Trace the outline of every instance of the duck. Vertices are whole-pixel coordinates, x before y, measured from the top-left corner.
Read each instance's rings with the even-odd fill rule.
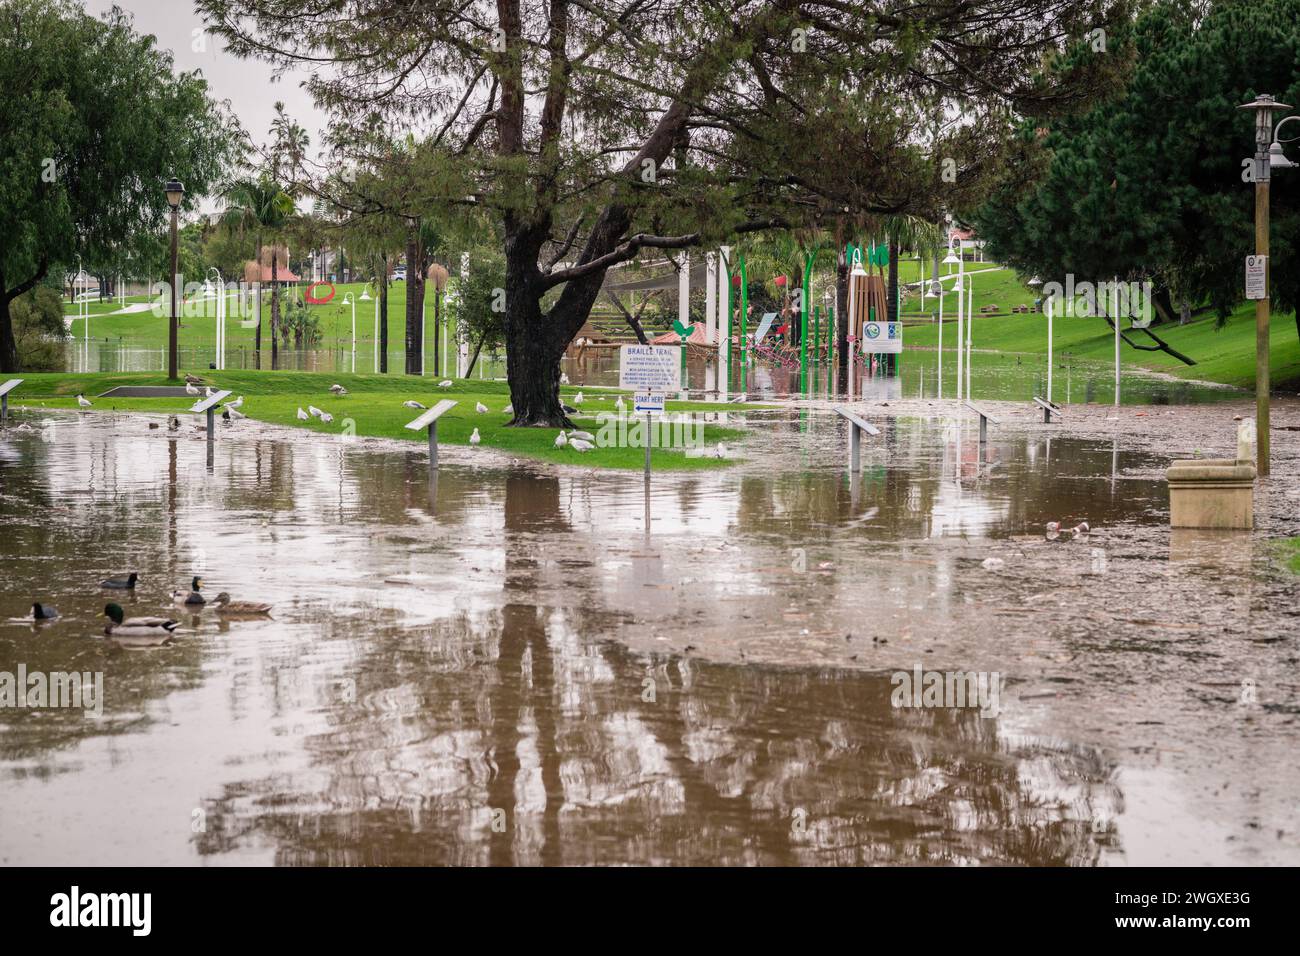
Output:
[[[134,589],[138,580],[139,576],[137,572],[131,572],[128,574],[105,579],[100,582],[100,587],[107,589]]]
[[[561,407],[562,411],[567,415],[575,415],[579,413],[577,409],[562,402]]]
[[[303,421],[309,420],[310,416],[300,407],[298,407],[297,412],[297,419]]]
[[[34,602],[32,606],[32,615],[31,620],[38,622],[57,619],[60,615],[55,607],[48,605],[44,605],[38,602]]]
[[[272,605],[268,603],[248,601],[233,601],[228,592],[222,592],[211,602],[210,607],[217,610],[222,615],[266,615],[271,611]]]
[[[141,617],[125,618],[122,608],[113,602],[105,606],[104,615],[110,619],[104,630],[105,635],[120,646],[128,648],[139,648],[160,646],[172,642],[174,633],[178,627],[178,622],[167,618],[157,617]]]
[[[481,440],[478,428],[474,428],[469,440],[469,445],[476,447],[480,444]]]
[[[76,397],[80,408],[88,408],[92,407],[92,402],[85,398],[84,394],[78,393]]]
[[[188,373],[185,376],[186,383],[196,385],[203,384],[203,379]]]
[[[189,592],[179,589],[173,591],[171,596],[175,603],[185,606],[196,606],[206,604],[206,599],[199,593],[202,585],[202,577],[196,576],[192,578],[191,588]]]
[[[415,400],[410,400],[403,402],[403,407],[425,410],[427,406]]]

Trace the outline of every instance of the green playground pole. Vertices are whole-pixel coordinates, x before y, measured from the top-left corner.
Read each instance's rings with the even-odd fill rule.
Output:
[[[803,282],[801,298],[801,391],[808,392],[808,353],[807,344],[809,327],[809,306],[811,274],[812,268],[816,255],[816,250],[807,254]]]
[[[743,255],[739,257],[741,281],[741,299],[740,330],[741,330],[739,347],[742,378],[742,384],[746,381],[745,373],[747,362],[747,314],[748,304],[747,281],[747,273],[745,261]]]
[[[820,363],[819,358],[820,328],[820,306],[816,306],[813,311],[813,366],[818,367]]]
[[[731,293],[732,281],[728,266],[724,257],[723,264],[723,272],[725,279],[725,309],[726,321],[723,333],[726,339],[728,381],[724,384],[724,390],[730,390],[731,377],[733,361],[731,337],[732,321],[732,308]]]

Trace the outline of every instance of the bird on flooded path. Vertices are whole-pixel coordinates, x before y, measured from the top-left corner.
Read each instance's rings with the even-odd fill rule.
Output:
[[[80,408],[87,408],[92,407],[92,402],[85,398],[84,394],[79,393],[76,397]]]
[[[206,600],[200,593],[202,582],[201,577],[197,576],[192,578],[191,588],[189,592],[179,589],[173,591],[171,596],[175,603],[184,606],[200,606],[205,604]]]
[[[481,440],[478,428],[474,428],[469,440],[469,445],[476,447],[480,444]]]
[[[128,574],[105,579],[100,582],[100,587],[108,589],[134,589],[138,580],[139,576],[137,572],[131,572]]]
[[[127,648],[139,648],[160,646],[172,642],[174,633],[179,625],[175,620],[159,617],[141,617],[125,618],[122,608],[113,602],[105,606],[104,615],[110,619],[104,630],[105,635],[117,645]]]
[[[38,622],[53,620],[59,618],[59,612],[52,606],[35,602],[32,606],[31,620]]]
[[[228,592],[220,592],[209,606],[224,615],[243,615],[252,616],[269,614],[273,606],[268,603],[248,601],[233,601]]]

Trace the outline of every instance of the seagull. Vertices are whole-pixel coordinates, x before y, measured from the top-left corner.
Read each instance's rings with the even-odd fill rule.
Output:
[[[238,411],[237,407],[228,403],[227,405],[223,406],[223,416],[230,420],[237,420],[247,418],[244,414]]]
[[[209,399],[212,395],[212,388],[205,386],[204,391],[204,397]]]
[[[574,438],[569,441],[569,445],[580,452],[585,452],[596,446],[594,446],[590,441],[588,441],[582,439]]]
[[[225,407],[232,408],[241,408],[244,402],[244,396],[240,395],[235,401],[225,403]]]
[[[489,411],[488,407],[481,402],[476,402],[476,412],[480,414],[485,413]]]
[[[718,459],[725,459],[727,456],[727,451],[723,443],[719,442],[719,443],[715,452],[714,457]]]
[[[562,448],[567,444],[568,439],[564,430],[561,430],[554,441],[554,448]]]
[[[623,411],[625,407],[625,403],[621,395],[616,398],[615,404],[616,410]]]
[[[570,384],[570,380],[566,373],[562,373],[560,377],[560,382],[562,385],[566,385]]]
[[[477,426],[473,431],[469,439],[469,444],[476,447],[480,444],[481,440]]]
[[[92,406],[92,403],[84,397],[84,394],[79,393],[77,396],[77,401],[80,408],[88,408]]]
[[[442,388],[450,388],[454,383],[450,380],[443,380],[439,382],[437,387]]]
[[[196,385],[201,384],[203,380],[201,378],[188,373],[185,376],[185,380],[187,383]]]
[[[584,396],[581,390],[574,396],[573,402],[575,406],[581,405],[584,401]]]
[[[587,431],[575,430],[570,432],[568,437],[571,439],[576,439],[588,442],[594,442],[595,436]]]
[[[512,403],[508,403],[503,410],[503,414],[510,414],[512,415],[514,411]]]
[[[408,400],[403,403],[403,407],[406,407],[414,409],[425,409],[426,406],[414,400]]]
[[[320,418],[323,423],[330,423],[334,420],[332,414],[322,411],[320,414]]]
[[[297,419],[304,421],[309,420],[310,416],[300,407],[297,410]]]
[[[318,417],[322,415],[322,411],[313,405],[309,405],[307,410],[309,414],[313,417]]]
[[[187,394],[194,396],[196,396],[200,394],[199,390],[194,383],[187,381],[185,388]]]
[[[747,401],[747,393],[742,393],[729,400],[729,403],[743,403]]]
[[[334,384],[329,387],[329,391],[339,396],[342,396],[348,394],[346,388],[339,384]]]

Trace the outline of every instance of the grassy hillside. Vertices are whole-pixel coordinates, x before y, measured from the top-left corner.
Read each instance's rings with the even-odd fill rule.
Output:
[[[403,427],[421,413],[401,404],[411,398],[430,406],[447,397],[460,403],[439,420],[439,441],[445,444],[468,444],[473,429],[479,429],[482,446],[543,460],[594,467],[640,469],[644,461],[644,447],[597,447],[583,454],[570,447],[556,449],[553,444],[558,430],[506,428],[509,392],[503,383],[462,380],[443,390],[431,380],[392,375],[343,375],[291,372],[227,371],[208,374],[205,379],[215,387],[231,389],[245,399],[241,412],[254,419],[341,438],[350,427],[355,434],[425,442],[425,435]],[[77,409],[76,395],[83,392],[93,403],[91,412],[179,412],[186,427],[201,423],[202,417],[187,413],[197,398],[101,398],[95,397],[119,385],[168,385],[164,373],[29,373],[11,399],[11,407]],[[575,424],[591,433],[599,433],[598,414],[615,412],[616,391],[586,389]],[[656,470],[700,469],[725,465],[725,460],[687,456],[682,449],[656,449],[652,455]],[[703,437],[709,450],[743,435],[737,428],[705,424]],[[719,412],[719,405],[695,402],[668,402],[668,412]],[[313,418],[299,422],[297,410],[312,405],[334,416],[332,424]],[[338,398],[328,390],[336,382],[347,388],[350,394]],[[564,387],[561,396],[571,405],[580,389]],[[725,414],[746,410],[746,406],[728,405]],[[475,407],[480,402],[490,410],[479,414]]]

